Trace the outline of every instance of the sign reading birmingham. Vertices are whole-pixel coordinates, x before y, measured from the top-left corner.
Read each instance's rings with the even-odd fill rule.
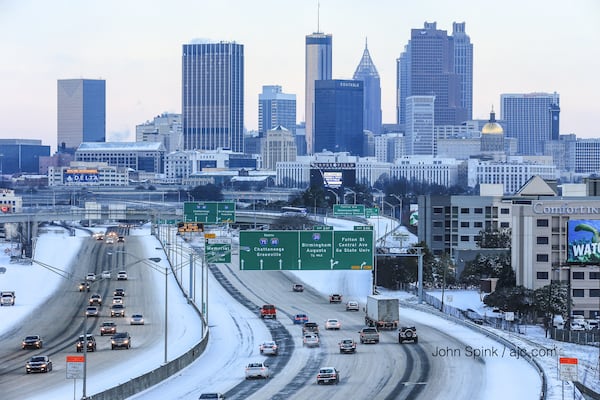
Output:
[[[240,270],[371,270],[373,263],[373,230],[340,231],[328,230],[312,230],[308,231],[240,231]]]
[[[568,231],[567,235],[568,247],[567,263],[589,264],[596,264],[600,263],[600,220],[568,220]]]

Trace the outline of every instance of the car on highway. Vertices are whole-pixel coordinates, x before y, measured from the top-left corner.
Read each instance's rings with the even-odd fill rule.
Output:
[[[104,234],[102,233],[95,233],[93,236],[95,239],[99,241],[104,240]]]
[[[303,292],[304,290],[304,286],[301,284],[294,284],[292,288],[293,291],[296,292]]]
[[[117,280],[126,280],[128,279],[128,275],[126,271],[122,270],[117,273]]]
[[[310,347],[319,347],[320,343],[319,336],[315,334],[310,333],[303,335],[303,346]]]
[[[114,244],[115,242],[115,240],[113,236],[106,236],[105,241],[106,244]]]
[[[28,335],[23,339],[22,344],[22,349],[41,349],[43,346],[43,340],[40,335]]]
[[[338,384],[340,379],[340,375],[338,370],[333,367],[321,367],[317,375],[317,384]]]
[[[266,379],[270,377],[270,371],[268,365],[263,362],[251,362],[246,365],[245,370],[245,379],[261,378]]]
[[[125,297],[125,290],[122,288],[116,288],[113,293],[113,296],[116,296]]]
[[[319,327],[317,323],[313,322],[305,322],[302,328],[302,333],[304,334],[311,333],[317,335],[319,334]]]
[[[96,280],[96,276],[95,273],[91,272],[86,275],[86,280],[89,281],[94,281]]]
[[[92,352],[92,351],[96,351],[97,346],[95,338],[92,334],[88,334],[87,337],[87,351]],[[79,335],[78,342],[77,340],[76,347],[76,351],[78,352],[82,352],[84,347],[84,335]]]
[[[92,294],[89,299],[89,304],[90,306],[95,305],[102,305],[102,297],[100,294],[96,293],[94,294]]]
[[[354,300],[351,300],[346,303],[346,311],[359,311],[359,304],[358,302]]]
[[[210,399],[215,400],[225,400],[225,396],[221,393],[215,393],[217,392],[213,393],[202,393],[198,399],[201,400],[208,400]]]
[[[118,236],[117,243],[124,243],[125,241],[125,240],[124,236]]]
[[[276,308],[274,305],[270,304],[266,304],[262,306],[261,307],[259,311],[261,319],[269,318],[276,319],[277,317],[277,313]]]
[[[107,270],[103,271],[102,270],[101,277],[103,279],[111,279],[111,271]]]
[[[332,319],[327,319],[325,322],[325,329],[328,330],[337,330],[341,329],[341,322],[337,319],[336,319],[330,318]]]
[[[339,347],[340,353],[355,353],[356,351],[357,344],[356,343],[353,339],[349,338],[343,338],[339,343]]]
[[[378,330],[374,327],[364,327],[366,328],[362,328],[359,332],[360,338],[360,342],[361,344],[368,343],[379,343],[379,334]]]
[[[301,313],[299,314],[295,314],[293,318],[293,323],[296,324],[303,324],[309,321],[308,316],[305,314],[301,314]]]
[[[122,296],[114,296],[112,300],[112,304],[124,304],[124,301]]]
[[[144,325],[144,319],[142,314],[133,314],[130,319],[130,325]]]
[[[111,349],[113,350],[117,348],[121,348],[130,349],[131,345],[131,338],[128,332],[118,332],[111,337]]]
[[[275,341],[266,341],[264,342],[259,345],[260,354],[265,355],[278,355],[278,346]]]
[[[86,308],[85,315],[87,317],[98,317],[99,315],[99,308],[96,306],[89,306]]]
[[[418,343],[418,336],[417,334],[416,327],[412,326],[408,327],[409,326],[404,326],[399,329],[398,334],[398,342],[401,344],[405,342],[406,341],[411,341],[415,343]]]
[[[89,292],[90,290],[90,286],[89,282],[81,282],[78,287],[80,293],[85,291]]]
[[[52,366],[53,366],[52,362],[49,357],[50,356],[44,355],[37,355],[32,357],[26,362],[25,369],[27,374],[34,372],[42,372],[46,373],[47,372],[52,371]]]
[[[100,328],[100,332],[101,336],[108,335],[112,335],[116,333],[117,331],[117,326],[115,322],[113,321],[107,321],[103,322]]]
[[[113,304],[111,307],[110,317],[125,317],[125,306],[122,304]]]
[[[342,295],[338,294],[331,294],[329,297],[329,302],[332,303],[341,303],[342,301]]]

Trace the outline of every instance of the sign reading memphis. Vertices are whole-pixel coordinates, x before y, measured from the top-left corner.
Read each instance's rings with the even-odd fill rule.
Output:
[[[596,264],[600,262],[600,220],[568,220],[567,233],[568,250],[567,263],[590,264]]]

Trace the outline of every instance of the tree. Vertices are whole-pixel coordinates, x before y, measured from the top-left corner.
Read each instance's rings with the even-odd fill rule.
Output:
[[[560,282],[556,281],[543,287],[539,288],[534,291],[535,301],[535,310],[545,316],[546,320],[545,326],[546,330],[550,328],[555,315],[566,315],[568,308],[568,286]]]
[[[190,191],[190,194],[195,201],[223,201],[223,196],[221,188],[222,187],[212,184],[203,185],[197,186]]]
[[[452,260],[448,254],[444,253],[439,257],[435,258],[432,264],[432,271],[436,286],[439,287],[444,287],[449,284],[454,284],[456,281],[454,273],[455,269]]]
[[[535,309],[535,295],[533,290],[525,288],[524,286],[517,286],[513,287],[506,287],[498,289],[488,295],[484,299],[484,303],[489,306],[501,309],[503,311],[510,311],[517,312],[521,314],[526,314]]]
[[[479,236],[480,238],[477,242],[477,246],[480,248],[484,248],[505,249],[511,247],[511,232],[510,228],[494,229],[489,229],[479,231]]]
[[[486,278],[498,278],[496,289],[507,287],[514,287],[516,283],[516,277],[513,269],[511,265],[510,254],[498,254],[490,256],[480,254],[473,260],[466,263],[460,277],[460,282],[469,285],[478,285],[481,279]]]

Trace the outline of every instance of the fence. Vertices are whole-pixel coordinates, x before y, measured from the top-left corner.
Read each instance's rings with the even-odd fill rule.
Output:
[[[600,334],[598,330],[588,331],[579,331],[569,330],[563,329],[553,328],[549,330],[550,336],[552,339],[564,342],[568,342],[572,343],[588,345],[597,345],[600,341]]]

